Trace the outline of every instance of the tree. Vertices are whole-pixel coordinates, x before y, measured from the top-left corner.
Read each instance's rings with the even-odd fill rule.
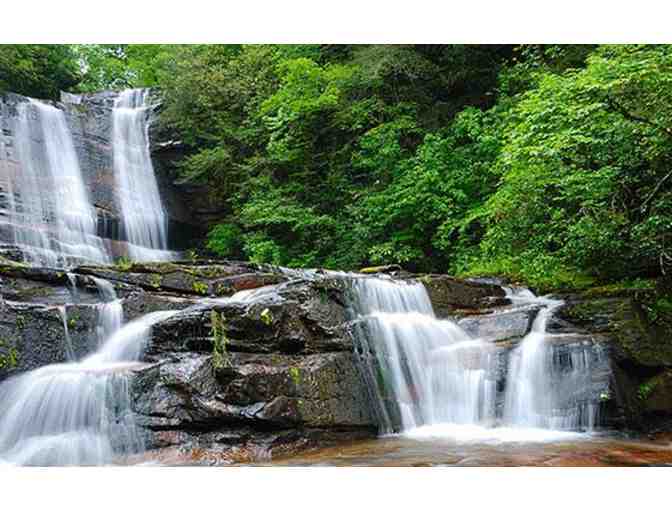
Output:
[[[70,90],[78,84],[82,75],[76,55],[72,47],[65,45],[1,45],[0,50],[0,92],[13,92],[41,99],[58,99],[61,90]]]

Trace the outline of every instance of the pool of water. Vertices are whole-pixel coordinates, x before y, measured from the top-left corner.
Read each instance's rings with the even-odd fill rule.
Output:
[[[672,438],[646,439],[630,439],[614,436],[552,431],[544,429],[489,428],[470,426],[441,425],[417,428],[402,435],[395,435],[360,441],[345,445],[314,450],[295,456],[275,459],[263,465],[288,466],[463,466],[672,466]]]

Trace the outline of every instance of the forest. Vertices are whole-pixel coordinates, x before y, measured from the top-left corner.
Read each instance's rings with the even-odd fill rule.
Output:
[[[599,284],[638,285],[642,280],[665,276],[672,268],[672,45],[13,45],[0,48],[0,93],[9,91],[45,99],[57,99],[60,90],[80,92],[153,86],[163,95],[160,124],[184,143],[186,155],[179,165],[180,180],[206,184],[224,212],[199,249],[217,256],[296,267],[347,269],[394,264],[415,272],[449,273],[460,276],[498,275],[542,289],[578,288]]]

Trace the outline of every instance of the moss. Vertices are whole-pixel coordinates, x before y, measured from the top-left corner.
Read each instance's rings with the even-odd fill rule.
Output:
[[[289,374],[292,380],[297,387],[301,382],[301,373],[299,368],[297,367],[290,367],[289,370]]]
[[[206,283],[199,281],[194,281],[192,285],[192,288],[196,293],[204,295],[207,294],[208,290],[208,286]]]
[[[229,341],[226,335],[225,328],[225,320],[223,315],[212,309],[211,314],[211,328],[213,339],[212,363],[215,370],[219,370],[232,365],[227,349],[227,345]]]
[[[0,353],[0,369],[12,369],[18,367],[19,357],[18,350],[14,347],[7,347],[7,346],[4,340],[0,339],[0,347],[7,352]]]
[[[272,324],[273,320],[273,316],[271,312],[268,308],[266,308],[261,312],[260,317],[261,321],[266,325],[269,326]]]
[[[16,325],[19,330],[24,329],[26,325],[26,317],[20,314],[16,316]]]
[[[672,365],[672,338],[669,332],[669,327],[651,322],[646,310],[646,305],[637,300],[631,299],[618,307],[614,315],[614,320],[610,328],[616,341],[628,356],[639,364],[646,366]]]
[[[120,271],[125,272],[129,271],[133,266],[133,262],[128,258],[124,256],[120,257],[115,260],[115,265],[116,269]]]
[[[587,298],[610,297],[617,297],[634,295],[639,292],[651,290],[655,288],[656,282],[654,279],[635,279],[637,280],[626,281],[600,286],[592,287],[583,291],[583,296]]]
[[[363,274],[374,274],[383,272],[387,272],[393,270],[401,270],[400,266],[394,265],[386,265],[382,266],[375,266],[360,268],[359,272]]]
[[[155,288],[160,288],[162,284],[162,276],[159,274],[152,274],[149,279],[150,285]]]
[[[643,401],[647,400],[655,388],[658,382],[656,378],[647,381],[639,385],[637,392],[638,398]]]

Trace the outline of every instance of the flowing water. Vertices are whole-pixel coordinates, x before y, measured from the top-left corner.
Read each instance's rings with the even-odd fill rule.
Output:
[[[502,346],[486,338],[472,337],[455,322],[436,318],[424,286],[418,283],[402,283],[379,278],[354,279],[355,308],[358,318],[356,331],[359,359],[370,388],[382,434],[399,433],[411,438],[441,438],[523,440],[564,439],[569,434],[591,430],[599,425],[600,391],[607,391],[591,380],[596,369],[605,365],[604,353],[588,339],[576,339],[570,335],[550,334],[546,331],[548,321],[562,301],[536,297],[525,289],[508,290],[513,309],[538,309],[529,333],[513,348],[506,344]]]
[[[453,321],[436,319],[423,285],[375,278],[358,278],[353,282],[355,303],[357,351],[377,409],[381,435],[376,439],[364,440],[273,460],[270,465],[297,466],[627,466],[672,465],[672,444],[669,437],[654,441],[631,440],[599,429],[599,395],[591,378],[593,371],[601,369],[605,354],[586,340],[576,341],[567,335],[547,333],[547,325],[562,302],[535,296],[525,289],[507,290],[514,309],[538,310],[529,333],[513,348],[486,339],[472,338]],[[502,377],[496,359],[506,359],[504,389],[495,383]]]
[[[373,391],[381,433],[406,432],[422,427],[447,423],[456,424],[490,424],[494,418],[495,403],[494,398],[496,380],[492,377],[494,360],[490,344],[471,337],[452,321],[439,320],[435,317],[425,287],[419,283],[402,284],[376,278],[360,278],[353,281],[357,297],[355,305],[360,318],[357,337],[359,341],[358,350],[368,384]]]
[[[18,104],[18,115],[15,126],[16,154],[20,167],[14,178],[8,179],[3,202],[4,220],[13,233],[15,245],[21,249],[27,262],[33,265],[53,267],[66,267],[85,262],[106,263],[109,259],[103,242],[96,234],[97,223],[95,212],[89,201],[69,129],[62,111],[48,104],[35,100]]]
[[[546,331],[548,321],[563,301],[516,295],[509,291],[509,298],[518,303],[539,303],[543,305],[533,323],[530,332],[510,355],[503,422],[516,427],[542,428],[564,430],[593,430],[599,422],[599,399],[590,394],[594,355],[600,356],[599,348],[568,349],[564,358],[557,355],[556,341],[568,335],[551,334]]]
[[[0,385],[0,463],[19,465],[98,465],[110,463],[117,455],[137,453],[143,449],[143,442],[136,426],[130,400],[129,385],[131,371],[142,366],[139,360],[153,324],[170,316],[176,312],[154,312],[121,327],[121,305],[108,282],[96,280],[100,293],[112,299],[99,307],[99,333],[108,335],[100,347],[82,360],[46,366],[9,379]]]
[[[149,89],[133,89],[121,92],[115,102],[113,113],[113,130],[112,139],[114,155],[114,168],[117,194],[123,217],[123,222],[129,246],[129,254],[132,259],[140,261],[157,260],[170,260],[174,258],[174,254],[168,250],[167,237],[167,220],[161,200],[149,150],[148,121],[149,107],[147,102]]]

